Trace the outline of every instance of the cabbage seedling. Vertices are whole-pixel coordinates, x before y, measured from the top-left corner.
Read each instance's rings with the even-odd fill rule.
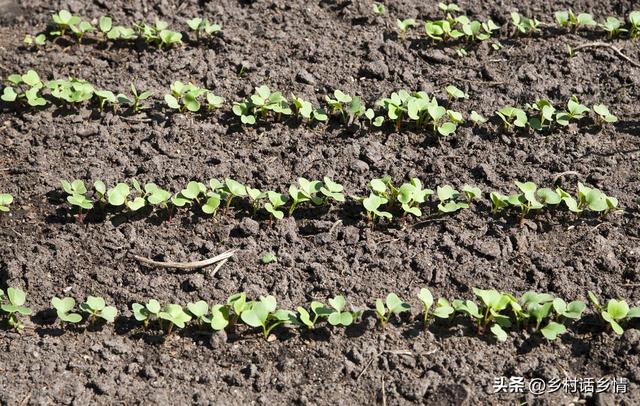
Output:
[[[328,316],[328,321],[330,325],[335,326],[348,326],[352,324],[354,320],[355,312],[345,311],[346,305],[346,299],[341,295],[339,295],[327,301],[333,310]]]
[[[272,295],[261,296],[259,301],[252,302],[247,310],[243,311],[240,317],[244,323],[254,328],[261,327],[265,339],[268,339],[273,329],[281,325],[288,324],[297,324],[297,318],[293,312],[286,310],[277,310],[277,304],[276,300]]]
[[[495,113],[502,119],[505,129],[508,129],[513,126],[524,128],[527,123],[527,117],[526,113],[522,110],[511,106],[505,106]]]
[[[380,116],[376,116],[374,110],[371,108],[369,108],[365,110],[364,114],[367,119],[368,119],[369,125],[371,127],[381,127],[384,122],[384,117]]]
[[[203,34],[212,35],[220,31],[221,29],[221,25],[211,23],[205,18],[196,17],[191,19],[186,20],[187,25],[196,33],[197,40],[199,40]]]
[[[287,195],[278,193],[273,191],[267,191],[266,194],[268,201],[264,206],[266,211],[271,214],[272,217],[281,220],[284,216],[284,212],[279,209],[285,205],[289,199]]]
[[[449,23],[452,23],[456,20],[453,16],[454,13],[457,13],[461,11],[458,5],[451,3],[450,4],[439,2],[438,5],[439,10],[440,10],[445,13],[446,18]]]
[[[389,119],[394,120],[396,124],[396,130],[400,130],[401,123],[404,117],[408,114],[409,108],[409,104],[413,102],[412,107],[416,107],[412,96],[405,90],[402,89],[397,92],[393,92],[389,98],[384,98],[378,101],[377,104],[385,108]]]
[[[617,18],[609,16],[603,23],[598,25],[607,33],[609,40],[618,35],[624,32],[628,32],[627,29],[622,28],[623,22]]]
[[[133,303],[131,307],[133,315],[136,320],[144,323],[144,327],[148,329],[148,325],[152,318],[158,319],[161,308],[159,302],[155,299],[150,299],[147,304]]]
[[[607,106],[603,104],[598,104],[593,106],[592,107],[593,111],[598,115],[599,120],[601,124],[612,123],[617,122],[618,120],[616,116],[611,114],[610,114],[609,110]]]
[[[115,318],[117,314],[117,309],[112,306],[106,306],[105,300],[102,297],[88,296],[85,302],[79,305],[79,309],[89,315],[89,324],[94,324],[98,318],[104,319],[107,322],[114,322]]]
[[[462,209],[466,209],[469,208],[469,204],[465,202],[457,201],[457,199],[460,195],[460,192],[452,187],[451,185],[446,185],[442,186],[438,186],[436,190],[436,194],[440,202],[438,205],[438,210],[442,213],[452,213]]]
[[[583,118],[585,113],[589,112],[591,110],[579,102],[578,98],[574,94],[570,99],[567,104],[567,112],[557,113],[556,118],[557,123],[564,126],[567,126],[571,120],[579,120]]]
[[[344,122],[347,122],[348,113],[351,109],[351,105],[354,103],[355,97],[346,94],[340,90],[336,89],[334,91],[334,98],[330,98],[329,96],[325,96],[325,100],[331,109],[333,114],[340,113]],[[359,97],[358,102],[359,104]]]
[[[332,310],[321,303],[316,301],[312,301],[310,305],[310,309],[313,314],[313,319],[309,312],[305,308],[300,306],[296,308],[301,322],[310,329],[314,329],[317,322],[319,318],[324,317],[328,317],[332,312]]]
[[[243,292],[231,295],[227,300],[227,306],[231,311],[232,309],[234,314],[228,315],[229,324],[234,324],[244,311],[248,310],[252,304],[246,300],[246,294]]]
[[[82,43],[82,39],[87,33],[95,31],[95,27],[90,23],[86,21],[82,21],[77,25],[72,25],[70,26],[71,30],[73,33],[78,39],[78,43]]]
[[[404,312],[410,311],[410,306],[402,301],[395,293],[389,293],[384,302],[381,298],[376,300],[376,314],[378,317],[382,327],[383,329],[389,321],[392,315],[396,315],[397,316]]]
[[[159,319],[168,321],[169,325],[167,329],[167,334],[171,334],[174,326],[182,329],[186,326],[184,325],[191,320],[191,316],[185,312],[181,306],[176,304],[167,304],[163,309],[158,315]]]
[[[154,24],[155,25],[148,25],[144,23],[137,23],[136,28],[146,43],[156,46],[161,49],[165,46],[169,46],[181,43],[182,35],[181,33],[168,30],[168,23],[167,23],[156,18]]]
[[[288,215],[291,216],[298,205],[307,202],[311,202],[315,205],[319,205],[323,203],[323,199],[316,195],[321,191],[323,185],[321,181],[310,181],[302,177],[298,178],[298,186],[294,185],[290,185],[288,192],[292,199],[292,203],[289,209]]]
[[[252,215],[255,215],[257,211],[260,206],[260,201],[267,197],[266,193],[262,192],[258,189],[246,186],[246,191],[250,201],[252,209]]]
[[[475,20],[471,21],[465,16],[457,16],[456,21],[462,26],[462,30],[468,41],[482,41],[486,40],[490,38],[493,32],[499,28],[492,20],[488,20],[487,22],[483,23]]]
[[[101,16],[98,21],[98,29],[106,39],[107,34],[112,30],[113,26],[113,22],[111,17],[107,16]]]
[[[619,323],[628,322],[631,319],[640,317],[640,307],[636,307],[630,308],[628,304],[623,300],[611,299],[608,301],[606,309],[601,306],[599,301],[593,292],[589,291],[588,295],[594,306],[596,311],[605,322],[608,323],[616,334],[621,335],[625,332]]]
[[[12,195],[7,193],[0,193],[0,212],[9,212],[10,210],[9,206],[12,204],[14,199]]]
[[[0,309],[8,315],[8,325],[19,331],[24,330],[24,325],[18,320],[18,315],[29,316],[32,312],[29,307],[24,306],[26,300],[26,296],[25,292],[18,288],[9,287],[7,290],[7,295],[9,302],[1,305]],[[5,293],[0,290],[0,299]]]
[[[132,98],[126,95],[121,93],[117,95],[118,103],[122,104],[126,104],[131,106],[133,112],[137,113],[144,109],[148,107],[141,103],[153,95],[152,91],[143,91],[141,92],[136,88],[135,83],[132,83],[130,87],[132,95]]]
[[[109,40],[119,40],[119,39],[127,41],[135,40],[137,37],[135,30],[133,28],[121,26],[113,26],[106,35]]]
[[[75,308],[76,302],[73,298],[69,297],[61,298],[55,297],[51,299],[51,304],[56,311],[57,316],[61,321],[61,323],[64,327],[64,323],[69,323],[74,324],[78,323],[82,320],[82,316],[77,313],[69,313]]]
[[[406,33],[409,28],[415,27],[416,23],[415,19],[411,18],[401,20],[397,18],[396,23],[400,33],[400,37],[403,41],[405,39]]]

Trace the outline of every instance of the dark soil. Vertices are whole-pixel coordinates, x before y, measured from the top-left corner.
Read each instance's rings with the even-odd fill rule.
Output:
[[[424,40],[421,27],[409,33],[407,41],[397,40],[395,17],[436,18],[437,2],[391,1],[385,18],[373,18],[370,1],[238,1],[184,2],[164,0],[151,7],[135,1],[31,1],[0,12],[0,74],[36,69],[44,79],[75,76],[112,90],[125,91],[132,80],[156,93],[156,105],[173,80],[194,81],[225,97],[228,106],[262,84],[319,101],[335,88],[362,95],[368,104],[401,88],[437,92],[454,82],[471,96],[458,107],[463,111],[476,110],[488,116],[505,104],[522,105],[542,96],[561,106],[574,93],[587,103],[604,102],[621,121],[604,129],[586,123],[547,135],[503,133],[497,123],[480,128],[465,127],[441,143],[424,132],[367,131],[335,125],[312,128],[293,122],[268,124],[245,129],[223,111],[203,116],[162,114],[159,108],[134,117],[52,107],[38,111],[0,111],[0,190],[17,196],[11,215],[0,216],[0,287],[19,286],[28,292],[28,304],[37,311],[23,334],[0,331],[0,401],[4,404],[403,404],[407,403],[442,404],[640,404],[640,331],[631,328],[620,338],[594,327],[572,331],[553,344],[513,331],[505,344],[477,335],[470,326],[434,324],[427,332],[411,321],[381,331],[369,314],[360,326],[320,331],[313,335],[279,331],[270,343],[249,332],[208,336],[192,328],[163,340],[122,320],[94,331],[60,330],[48,310],[50,297],[68,295],[80,299],[89,294],[102,295],[128,318],[130,303],[153,297],[163,302],[185,303],[199,298],[218,303],[236,291],[275,295],[285,309],[342,293],[356,306],[371,306],[374,299],[392,291],[415,304],[418,289],[428,285],[437,296],[472,298],[471,287],[502,289],[519,294],[528,290],[547,291],[565,298],[585,300],[588,289],[603,297],[624,297],[636,305],[640,299],[640,221],[634,200],[640,188],[640,72],[605,49],[585,50],[569,60],[565,47],[594,40],[593,36],[547,31],[537,38],[510,38],[506,29],[501,33],[504,49],[496,53],[487,43],[467,48],[469,58],[456,58],[455,46],[436,47]],[[521,229],[512,217],[491,218],[483,205],[449,218],[417,226],[368,228],[358,209],[344,205],[325,212],[302,210],[297,219],[254,224],[241,211],[216,223],[184,211],[168,223],[149,217],[88,218],[85,225],[75,223],[56,193],[61,178],[103,179],[107,184],[135,177],[175,190],[194,178],[229,177],[257,186],[284,189],[298,177],[332,176],[354,194],[365,192],[369,179],[387,174],[398,182],[415,175],[427,185],[473,183],[485,190],[513,191],[517,179],[574,190],[579,180],[619,198],[626,211],[601,220],[550,213],[534,219]],[[21,46],[24,33],[43,30],[52,12],[65,7],[88,18],[109,14],[124,25],[158,16],[184,32],[183,18],[204,15],[223,26],[222,36],[207,43],[162,51],[133,46],[106,48],[90,41],[83,45],[50,44],[35,52]],[[559,392],[535,399],[528,394],[493,394],[493,380],[501,376],[522,376],[527,379],[625,377],[630,381],[627,394],[589,396]],[[637,2],[580,1],[459,2],[469,16],[504,23],[512,9],[550,21],[554,11],[571,6],[601,19],[608,15],[626,16]],[[199,260],[232,248],[240,250],[217,274],[151,269],[138,265],[127,253],[174,261]],[[617,40],[613,43],[636,61],[640,55],[639,41]],[[264,251],[274,251],[279,262],[262,266],[258,260]],[[12,1],[0,0],[0,7],[11,7]]]

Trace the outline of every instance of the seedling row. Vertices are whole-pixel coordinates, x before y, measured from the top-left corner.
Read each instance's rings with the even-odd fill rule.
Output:
[[[459,319],[465,319],[473,325],[477,334],[482,335],[489,332],[499,341],[507,341],[509,330],[515,331],[522,330],[540,334],[549,341],[567,332],[567,325],[578,323],[588,305],[580,299],[568,302],[549,293],[526,292],[520,297],[495,290],[472,289],[477,300],[439,298],[437,302],[428,288],[421,288],[417,296],[422,313],[413,313],[411,304],[405,302],[394,293],[390,293],[383,299],[375,299],[374,309],[352,306],[341,294],[327,300],[327,304],[314,300],[307,306],[298,306],[295,311],[279,308],[275,296],[261,296],[256,300],[248,300],[244,292],[231,295],[224,304],[211,304],[203,300],[188,303],[184,306],[174,303],[162,305],[158,300],[151,298],[145,303],[133,303],[130,309],[134,319],[141,323],[145,330],[153,330],[168,334],[177,329],[185,329],[190,322],[197,329],[213,331],[234,330],[239,324],[251,330],[258,329],[265,339],[269,339],[273,330],[279,327],[292,329],[313,330],[325,325],[337,328],[361,323],[363,317],[374,314],[381,329],[392,323],[412,322],[417,317],[424,329],[428,327],[432,319],[449,320],[450,324]],[[102,297],[89,296],[76,308],[76,300],[71,297],[53,297],[50,302],[61,328],[70,327],[93,326],[99,323],[114,323],[119,311],[113,306],[108,305]],[[609,299],[606,306],[600,304],[599,298],[592,292],[587,292],[594,311],[602,325],[620,335],[624,332],[623,326],[630,324],[633,319],[640,317],[640,307],[631,307],[623,299]],[[26,306],[26,294],[21,289],[10,287],[5,295],[0,289],[0,308],[2,316],[9,327],[20,331],[24,329],[22,318],[32,314],[32,309]]]
[[[290,100],[280,91],[273,91],[266,85],[255,87],[254,94],[233,104],[232,113],[239,118],[242,125],[254,125],[260,121],[291,119],[310,125],[336,120],[347,126],[356,124],[369,129],[382,127],[387,120],[399,131],[403,128],[412,128],[418,131],[425,130],[442,137],[454,134],[458,127],[465,124],[482,125],[490,120],[474,110],[464,114],[454,108],[457,100],[468,98],[468,94],[453,84],[444,88],[445,97],[440,98],[422,91],[400,90],[377,101],[373,107],[368,107],[360,96],[349,95],[338,89],[326,96],[324,106],[316,105],[292,93]],[[153,95],[152,91],[139,89],[131,83],[129,95],[96,88],[84,80],[72,78],[43,82],[37,72],[30,70],[23,74],[8,75],[0,100],[8,103],[37,108],[52,103],[72,107],[88,102],[101,111],[107,108],[134,114],[151,107],[147,102]],[[567,101],[564,109],[555,107],[548,99],[539,99],[520,108],[508,105],[495,111],[495,121],[502,123],[505,130],[524,129],[530,128],[538,132],[549,133],[573,123],[580,123],[590,113],[592,123],[599,126],[618,121],[605,104],[598,103],[589,108],[574,95]],[[211,90],[193,84],[175,81],[164,96],[164,105],[159,107],[178,113],[213,111],[223,107],[226,101]]]

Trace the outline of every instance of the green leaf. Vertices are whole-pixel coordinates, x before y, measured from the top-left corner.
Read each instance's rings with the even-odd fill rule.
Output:
[[[346,302],[345,298],[341,295],[338,295],[333,298],[328,300],[330,306],[338,312],[342,312],[346,306]]]
[[[544,337],[550,340],[556,340],[557,336],[566,332],[566,327],[562,324],[556,322],[550,321],[549,324],[540,330]]]
[[[495,335],[497,340],[503,342],[507,340],[508,336],[507,334],[500,325],[496,323],[497,324],[493,324],[490,328],[490,331]]]

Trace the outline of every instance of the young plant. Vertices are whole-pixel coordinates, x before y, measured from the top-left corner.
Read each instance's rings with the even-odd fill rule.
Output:
[[[182,306],[175,304],[167,304],[158,315],[159,319],[168,321],[169,323],[167,330],[167,334],[171,334],[174,327],[175,326],[181,329],[185,327],[186,323],[192,319],[190,315],[183,310]]]
[[[65,180],[61,180],[62,187],[64,191],[68,194],[67,201],[73,206],[78,206],[78,219],[81,223],[83,214],[81,210],[89,210],[93,207],[93,203],[86,196],[87,190],[82,180],[76,180],[69,182]]]
[[[12,195],[8,193],[0,193],[0,212],[9,212],[10,210],[9,206],[12,204],[14,199]]]
[[[304,119],[310,123],[314,121],[323,122],[328,121],[328,117],[326,113],[321,109],[314,109],[311,103],[302,99],[298,97],[294,94],[291,95],[295,111]]]
[[[406,33],[409,28],[415,27],[416,23],[415,19],[411,18],[401,20],[397,18],[396,23],[400,33],[400,39],[403,40],[405,39]]]
[[[483,124],[487,122],[489,120],[486,118],[481,114],[475,111],[471,111],[469,118],[475,125]]]
[[[534,18],[533,19],[522,16],[516,12],[512,12],[511,15],[512,20],[512,24],[516,27],[517,32],[524,34],[531,34],[536,33],[540,31],[539,26],[540,22]]]
[[[574,94],[570,99],[567,104],[567,112],[556,113],[556,122],[563,126],[568,126],[571,120],[579,120],[583,118],[585,114],[591,110],[584,105],[579,102],[578,98]]]
[[[178,193],[173,196],[171,200],[174,206],[179,207],[183,207],[186,205],[191,204],[194,200],[199,203],[199,199],[200,195],[206,194],[207,190],[206,186],[203,183],[195,181],[190,181],[185,188]]]
[[[383,329],[393,315],[399,316],[401,313],[410,311],[410,306],[402,301],[395,293],[389,293],[384,302],[381,298],[376,300],[376,314],[379,320]]]
[[[146,109],[148,107],[141,103],[153,95],[152,91],[144,91],[140,92],[136,87],[134,82],[130,86],[132,96],[130,97],[121,93],[117,95],[118,103],[123,104],[129,105],[134,113],[139,113],[142,109]]]
[[[316,301],[312,301],[310,305],[310,309],[313,314],[313,319],[309,312],[305,308],[300,306],[296,308],[301,322],[310,329],[314,329],[317,322],[319,318],[324,317],[328,317],[332,312],[332,310],[321,303]]]
[[[26,300],[26,296],[25,292],[18,288],[9,287],[7,290],[7,297],[9,302],[1,305],[0,310],[7,314],[9,326],[19,331],[23,331],[24,325],[19,320],[19,315],[27,316],[32,313],[31,308],[24,306]],[[0,289],[0,298],[4,297],[4,292]]]
[[[463,196],[459,191],[455,189],[450,185],[445,185],[443,186],[438,186],[436,190],[436,194],[440,202],[438,205],[438,210],[442,213],[452,213],[456,212],[460,210],[469,208],[468,202],[459,201],[459,197]]]
[[[592,211],[597,212],[602,212],[606,214],[618,207],[618,200],[614,197],[608,196],[601,191],[595,188],[591,188],[584,185],[580,182],[578,182],[578,194],[577,209],[580,210],[587,208]]]
[[[196,320],[198,324],[210,324],[211,320],[207,317],[209,313],[209,306],[207,302],[203,300],[200,300],[194,303],[192,302],[187,303],[187,309],[190,315]]]
[[[339,295],[327,301],[333,310],[331,312],[328,316],[328,321],[330,325],[335,326],[348,326],[352,324],[357,315],[356,312],[345,311],[346,305],[346,299],[341,295]]]
[[[543,99],[539,99],[532,105],[528,105],[530,108],[540,112],[539,117],[533,117],[533,116],[529,118],[529,124],[533,129],[537,131],[541,131],[547,126],[550,128],[554,121],[554,117],[556,110],[554,106],[547,100]]]
[[[416,178],[410,178],[410,183],[403,183],[398,190],[397,199],[400,204],[405,216],[408,213],[418,217],[422,216],[422,212],[418,206],[424,203],[429,196],[433,194],[432,189],[423,189],[421,181]]]
[[[298,180],[298,186],[292,184],[289,188],[289,194],[291,197],[292,202],[287,215],[291,216],[298,205],[307,202],[311,202],[315,205],[319,205],[323,203],[323,199],[316,194],[321,191],[323,184],[321,181],[311,181],[301,177]]]
[[[102,297],[88,296],[85,302],[79,305],[79,309],[89,315],[89,324],[92,325],[96,322],[97,318],[101,318],[107,322],[114,322],[115,318],[117,314],[117,309],[112,306],[106,306],[105,300]]]
[[[153,25],[149,25],[145,23],[137,23],[136,28],[145,42],[151,45],[156,46],[160,49],[166,46],[181,44],[182,35],[181,33],[168,30],[168,23],[167,23],[156,18]]]
[[[325,95],[325,99],[333,114],[340,113],[341,116],[344,123],[349,123],[354,119],[364,114],[366,110],[359,96],[350,96],[339,90],[335,89],[333,94],[334,98]]]
[[[187,25],[194,31],[196,32],[196,37],[199,41],[204,34],[212,36],[221,30],[221,25],[211,23],[205,18],[196,17],[191,19],[186,20]]]
[[[570,30],[574,32],[581,27],[585,27],[597,25],[593,19],[592,15],[587,13],[580,13],[576,16],[570,8],[569,10],[559,11],[555,12],[554,14],[556,21],[560,27],[566,27]]]
[[[608,38],[611,39],[615,37],[624,32],[628,32],[629,30],[622,28],[624,22],[618,19],[619,18],[609,16],[603,23],[598,25],[607,33]]]
[[[225,329],[229,325],[230,321],[230,316],[229,314],[230,308],[228,305],[214,304],[211,309],[210,327],[215,331],[221,331]]]
[[[103,111],[105,104],[110,103],[115,112],[115,109],[118,104],[118,100],[115,94],[108,90],[94,90],[94,94],[98,99],[99,111]]]
[[[503,329],[511,326],[511,321],[507,315],[501,314],[512,301],[512,297],[506,294],[493,290],[485,290],[474,288],[473,290],[476,295],[481,300],[483,307],[479,308],[473,301],[465,300],[454,300],[453,305],[455,311],[465,313],[477,320],[479,333],[483,333],[487,327],[495,336],[500,341],[506,341],[508,335]]]
[[[603,125],[607,123],[614,123],[618,121],[617,116],[610,114],[609,110],[607,106],[603,104],[598,104],[593,106],[592,107],[593,111],[598,115],[599,122]]]
[[[150,299],[146,304],[134,303],[131,306],[132,312],[136,320],[144,323],[144,327],[148,329],[149,322],[153,319],[158,319],[161,308],[159,302],[155,299]]]
[[[380,3],[374,3],[372,7],[373,11],[373,13],[377,16],[384,16],[386,12],[386,9],[384,5]]]
[[[56,297],[51,299],[51,304],[56,311],[57,316],[60,320],[63,327],[65,323],[69,323],[74,324],[78,323],[82,320],[82,316],[77,313],[69,313],[75,308],[76,302],[73,298],[69,297],[60,298]]]
[[[60,10],[59,12],[52,15],[52,19],[53,23],[56,27],[56,31],[51,31],[50,34],[54,36],[64,36],[67,30],[71,30],[73,26],[80,24],[81,18],[77,16],[73,16],[68,10]]]
[[[628,18],[630,26],[629,32],[630,36],[630,38],[635,39],[639,37],[640,37],[640,11],[633,11],[629,14]]]
[[[448,95],[449,101],[451,101],[457,99],[461,99],[468,98],[468,96],[465,92],[453,85],[448,85],[445,89]]]
[[[284,212],[279,209],[286,204],[289,199],[287,195],[278,193],[273,191],[267,191],[266,194],[268,201],[264,207],[267,212],[274,218],[280,220],[284,218]]]
[[[46,35],[42,33],[35,36],[34,36],[27,34],[24,39],[23,42],[25,45],[30,47],[34,45],[37,46],[41,46],[45,44],[46,42]]]
[[[380,196],[374,192],[371,192],[370,195],[362,200],[363,207],[365,208],[367,215],[367,221],[373,225],[376,221],[378,217],[390,219],[394,216],[389,212],[380,210],[383,205],[387,204],[389,200],[387,198]]]
[[[232,179],[226,178],[223,186],[221,190],[222,190],[223,194],[226,198],[225,208],[228,209],[230,206],[231,202],[234,197],[243,197],[247,196],[246,186]]]
[[[286,310],[277,310],[277,304],[276,300],[273,296],[269,295],[260,297],[259,301],[251,302],[248,309],[244,310],[240,317],[244,323],[254,328],[261,327],[264,338],[268,339],[273,329],[281,325],[290,324],[297,324],[297,319],[294,312]]]
[[[625,332],[620,324],[628,321],[634,318],[640,317],[640,307],[636,307],[630,308],[628,304],[623,300],[611,299],[608,301],[606,309],[601,306],[599,301],[593,292],[589,291],[588,295],[596,310],[604,322],[608,323],[616,334],[621,335]]]
[[[505,106],[495,113],[502,119],[505,129],[508,129],[514,126],[521,128],[525,127],[527,123],[527,117],[526,113],[522,110],[511,106]]]
[[[330,178],[324,175],[319,192],[324,195],[323,204],[327,204],[331,200],[338,202],[345,202],[345,197],[343,193],[344,187],[340,184],[334,181]]]
[[[198,112],[202,106],[198,99],[208,93],[208,89],[201,88],[194,85],[190,82],[186,84],[180,81],[175,81],[171,86],[171,93],[164,96],[165,101],[170,108],[175,109],[182,113],[186,110],[193,112]]]

